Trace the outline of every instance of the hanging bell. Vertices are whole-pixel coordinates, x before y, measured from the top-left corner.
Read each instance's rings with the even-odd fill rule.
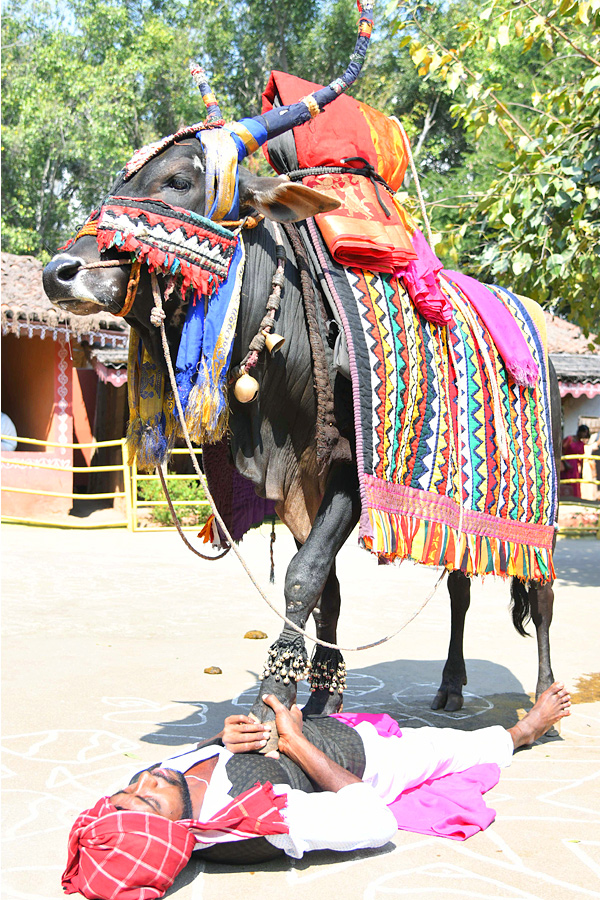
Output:
[[[285,338],[282,336],[275,333],[268,333],[265,338],[265,345],[268,351],[272,354],[279,350],[285,342]]]
[[[257,396],[259,389],[259,385],[256,379],[244,372],[237,380],[234,387],[234,394],[237,400],[241,403],[249,403]]]

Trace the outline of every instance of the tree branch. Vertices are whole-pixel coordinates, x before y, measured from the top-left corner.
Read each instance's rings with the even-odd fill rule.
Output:
[[[589,55],[577,45],[559,28],[551,22],[548,16],[544,16],[539,13],[528,0],[521,0],[522,3],[532,12],[538,17],[544,20],[548,28],[549,28],[557,34],[576,51],[575,52],[586,59],[594,65],[600,68],[600,62]]]
[[[455,51],[447,48],[436,38],[424,29],[413,14],[412,19],[415,25],[428,39],[432,41],[448,55],[449,55],[462,65],[464,70],[474,81],[478,81],[475,73],[466,66]],[[494,92],[490,91],[488,95],[504,113],[521,133],[528,138],[529,141],[534,141],[533,137],[514,115],[512,115],[505,105]],[[514,147],[514,141],[503,126],[499,120],[498,124],[500,128]],[[546,156],[545,151],[539,146],[540,155]]]

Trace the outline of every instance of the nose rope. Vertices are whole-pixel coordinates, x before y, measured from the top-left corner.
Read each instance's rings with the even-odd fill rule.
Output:
[[[141,269],[141,262],[136,259],[123,261],[116,260],[102,261],[81,265],[80,269],[90,270],[103,268],[120,267],[126,265],[131,265],[131,267],[124,304],[120,311],[111,313],[117,317],[124,317],[128,315],[131,310],[136,297],[139,284]]]
[[[186,424],[177,386],[164,324],[166,316],[162,307],[162,299],[156,274],[151,272],[151,281],[155,305],[151,315],[151,322],[160,329],[163,350],[183,434],[196,474],[202,486],[225,537],[259,594],[272,611],[291,628],[305,638],[321,646],[344,652],[353,652],[372,648],[387,642],[398,634],[419,615],[435,593],[438,587],[447,574],[447,569],[443,569],[432,589],[418,609],[394,632],[374,642],[350,648],[331,643],[312,636],[286,616],[279,611],[266,595],[250,570],[218,511],[215,502],[209,489],[206,477],[200,468],[194,451]]]

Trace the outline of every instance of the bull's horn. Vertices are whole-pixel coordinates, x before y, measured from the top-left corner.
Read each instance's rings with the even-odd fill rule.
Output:
[[[204,124],[212,124],[223,120],[223,116],[215,96],[210,87],[203,68],[193,61],[190,65],[190,73],[196,85],[200,91],[207,110],[207,116]]]
[[[326,105],[334,100],[354,82],[360,73],[367,51],[373,26],[373,0],[357,0],[359,15],[358,35],[355,47],[348,66],[342,77],[335,80],[325,87],[291,105],[278,107],[256,117],[243,119],[225,126],[230,132],[238,148],[238,157],[240,161],[255,150],[267,140],[285,132],[314,118]]]

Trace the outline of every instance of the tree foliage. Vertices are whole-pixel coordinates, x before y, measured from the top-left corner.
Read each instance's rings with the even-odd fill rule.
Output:
[[[73,219],[81,218],[105,193],[113,177],[136,146],[185,122],[202,118],[180,55],[186,56],[186,40],[174,41],[175,28],[157,12],[140,4],[83,0],[59,5],[13,0],[3,16],[3,229],[4,247],[18,253],[39,253],[44,249],[52,250],[70,229]]]
[[[352,94],[402,121],[409,135],[441,258],[485,279],[503,282],[566,314],[588,330],[598,330],[600,142],[599,0],[564,0],[556,7],[547,0],[453,0],[390,0],[387,19],[379,6],[375,35],[362,76]],[[3,21],[3,248],[44,257],[60,244],[107,190],[116,173],[135,148],[203,117],[203,107],[186,69],[192,58],[204,64],[226,117],[256,114],[269,71],[275,67],[324,84],[344,70],[356,36],[356,10],[351,0],[81,0],[6,0]],[[402,197],[415,208],[409,174]],[[249,165],[268,170],[257,153]]]
[[[344,70],[356,38],[356,11],[353,0],[230,0],[62,0],[7,0],[3,20],[3,248],[47,258],[105,193],[118,170],[136,147],[203,117],[203,107],[187,73],[187,63],[196,58],[205,66],[226,118],[254,114],[260,111],[260,97],[272,68],[279,68],[320,83],[327,83]],[[375,39],[362,76],[352,93],[388,113],[401,116],[411,136],[427,135],[427,153],[421,157],[430,172],[457,166],[467,150],[461,127],[456,129],[449,113],[450,95],[440,98],[439,87],[421,82],[408,55],[389,34],[389,25],[380,18]],[[248,163],[268,173],[269,169],[258,153]],[[435,122],[427,114],[436,105]]]
[[[445,35],[435,25],[436,9],[403,5],[396,14],[396,24],[420,77],[435,83],[455,97],[450,111],[476,144],[475,154],[481,158],[483,147],[493,175],[488,184],[459,203],[453,223],[444,223],[437,252],[486,279],[502,282],[571,318],[587,332],[599,330],[600,315],[600,0],[577,2],[563,0],[558,7],[546,0],[519,0],[512,4],[491,0],[476,14],[456,22]],[[496,145],[489,156],[490,138]]]

